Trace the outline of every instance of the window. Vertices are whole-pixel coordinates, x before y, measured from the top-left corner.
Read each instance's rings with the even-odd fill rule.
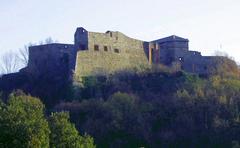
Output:
[[[179,57],[179,61],[184,61],[184,58],[183,57]]]
[[[115,54],[116,53],[119,53],[121,51],[118,49],[114,49]]]
[[[86,30],[82,28],[80,28],[80,33],[83,34],[87,31]]]
[[[94,45],[94,49],[95,51],[99,51],[99,45]]]
[[[104,51],[108,51],[108,47],[106,46],[104,46]]]

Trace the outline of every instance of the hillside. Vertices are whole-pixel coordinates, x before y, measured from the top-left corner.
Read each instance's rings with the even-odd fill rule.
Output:
[[[80,81],[74,81],[73,85],[65,81],[51,81],[50,77],[39,80],[32,80],[22,75],[4,76],[5,83],[14,80],[6,77],[15,77],[15,87],[3,88],[9,91],[3,92],[5,98],[12,88],[22,89],[26,92],[34,96],[40,97],[47,107],[47,113],[63,111],[69,111],[71,123],[72,121],[80,133],[87,133],[93,137],[97,147],[138,147],[142,146],[147,147],[230,147],[238,144],[240,140],[240,117],[240,113],[239,109],[240,101],[240,80],[238,75],[219,74],[206,76],[200,76],[183,72],[156,70],[151,70],[144,72],[119,72],[114,75],[85,77]]]

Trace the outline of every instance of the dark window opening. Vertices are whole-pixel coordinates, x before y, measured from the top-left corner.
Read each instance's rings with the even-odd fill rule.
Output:
[[[121,51],[118,49],[114,49],[115,54],[116,53],[119,53]]]
[[[106,46],[104,46],[104,51],[108,51],[108,47]]]
[[[94,45],[94,49],[95,51],[99,51],[99,45]]]

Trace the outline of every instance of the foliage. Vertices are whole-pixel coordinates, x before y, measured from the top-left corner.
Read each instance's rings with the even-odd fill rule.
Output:
[[[74,102],[62,103],[55,107],[56,110],[70,110],[71,119],[76,125],[79,131],[89,133],[94,137],[96,144],[100,147],[195,147],[227,147],[236,146],[240,139],[239,133],[240,131],[240,113],[239,109],[240,103],[240,80],[236,77],[232,77],[221,75],[214,75],[206,77],[200,77],[196,75],[183,72],[166,73],[154,71],[136,74],[132,73],[119,74],[114,76],[109,76],[104,79],[96,77],[85,87],[79,88],[81,92]],[[91,89],[93,93],[84,93]]]
[[[14,92],[10,97],[8,103],[5,105],[1,103],[1,108],[0,135],[0,146],[3,147],[49,147],[49,133],[50,133],[46,119],[45,120],[43,112],[44,110],[44,106],[41,101],[37,99],[30,96],[24,95],[18,95]]]
[[[50,139],[50,147],[55,148],[53,147],[59,148],[57,147],[72,148],[92,148],[96,147],[94,145],[93,139],[87,135],[83,136],[85,137],[80,136],[74,125],[70,123],[69,118],[69,114],[66,112],[62,112],[58,113],[52,113],[52,114],[49,119],[49,125],[51,130]]]
[[[81,137],[78,133],[87,133],[93,136],[94,140],[98,147],[202,147],[235,147],[239,146],[240,138],[239,131],[240,133],[240,80],[238,76],[238,71],[232,62],[223,60],[223,65],[217,65],[210,75],[204,76],[200,76],[177,70],[177,64],[170,69],[162,67],[156,67],[147,71],[135,73],[135,72],[122,71],[113,75],[85,77],[73,86],[59,87],[49,79],[42,81],[34,81],[35,86],[34,90],[40,92],[37,94],[46,94],[49,99],[44,98],[48,111],[69,111],[70,116],[67,112],[53,113],[49,118],[49,126],[51,131],[50,138],[50,143],[51,147],[57,146],[68,147],[94,147],[93,139],[86,135]],[[0,103],[0,110],[1,114],[7,110],[9,104]],[[0,117],[1,122],[5,120],[4,115]],[[70,120],[75,123],[76,127],[69,121]],[[65,92],[69,95],[61,95]],[[60,97],[66,100],[59,100]],[[164,73],[162,69],[166,69]]]
[[[235,61],[227,57],[218,57],[213,61],[212,65],[214,66],[210,69],[210,75],[218,75],[222,77],[235,77],[239,78],[240,75],[238,66]]]
[[[0,101],[0,147],[17,147],[21,148],[30,147],[36,148],[59,147],[72,147],[89,148],[94,147],[93,140],[89,135],[79,136],[78,131],[75,129],[74,124],[70,123],[69,118],[69,114],[65,113],[53,113],[48,123],[44,114],[45,108],[41,101],[38,99],[25,94],[21,91],[16,91],[10,95],[7,104]]]

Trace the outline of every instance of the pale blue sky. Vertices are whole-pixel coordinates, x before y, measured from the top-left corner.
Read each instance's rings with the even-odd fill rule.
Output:
[[[37,42],[50,36],[54,39],[64,43],[73,43],[73,37],[76,27],[81,26],[85,27],[88,31],[104,32],[107,30],[120,31],[131,37],[148,41],[168,36],[173,34],[190,39],[190,49],[201,51],[203,55],[210,55],[216,50],[221,50],[226,52],[240,63],[240,0],[117,0],[28,0],[1,0],[0,7],[0,54],[9,50],[16,50],[31,42]]]

